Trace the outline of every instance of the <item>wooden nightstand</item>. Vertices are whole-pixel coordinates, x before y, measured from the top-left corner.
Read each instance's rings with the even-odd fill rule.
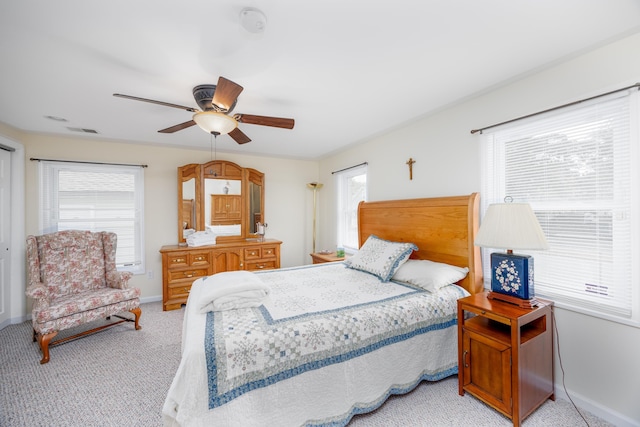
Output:
[[[342,261],[346,259],[346,257],[338,257],[336,256],[336,252],[332,252],[327,254],[319,253],[311,253],[310,255],[312,258],[313,264],[318,264],[337,261]]]
[[[459,392],[461,396],[468,392],[510,418],[515,426],[519,426],[522,420],[548,399],[555,400],[553,376],[553,330],[552,302],[539,299],[539,306],[531,309],[523,308],[502,301],[486,298],[488,293],[484,292],[458,300],[458,340]],[[466,319],[464,315],[474,313]]]

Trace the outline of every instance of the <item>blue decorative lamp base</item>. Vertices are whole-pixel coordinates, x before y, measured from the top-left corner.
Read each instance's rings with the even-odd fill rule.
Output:
[[[538,302],[535,300],[534,287],[534,272],[533,257],[526,255],[518,255],[511,253],[491,253],[491,272],[492,270],[491,291],[487,297],[501,300],[527,308],[537,306]]]

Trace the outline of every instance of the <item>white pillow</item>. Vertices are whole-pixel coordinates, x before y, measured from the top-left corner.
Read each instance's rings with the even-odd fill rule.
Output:
[[[391,280],[412,284],[420,287],[430,292],[434,292],[447,285],[455,283],[465,278],[469,270],[468,268],[459,267],[443,263],[435,262],[427,260],[409,260],[396,270]]]
[[[390,280],[394,273],[409,257],[413,251],[419,249],[412,243],[407,243],[393,242],[381,239],[374,235],[370,235],[358,252],[351,257],[345,260],[345,264],[350,268],[370,273],[379,277],[382,281],[386,282]]]

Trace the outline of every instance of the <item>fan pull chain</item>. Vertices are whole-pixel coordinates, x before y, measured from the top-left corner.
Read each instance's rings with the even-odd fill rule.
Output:
[[[216,161],[217,159],[217,135],[220,133],[215,132],[211,132],[210,149],[210,157],[211,161]],[[216,172],[213,172],[213,175],[216,176]]]
[[[214,137],[214,161],[217,161],[217,139],[218,133],[216,132],[212,132],[212,133]]]

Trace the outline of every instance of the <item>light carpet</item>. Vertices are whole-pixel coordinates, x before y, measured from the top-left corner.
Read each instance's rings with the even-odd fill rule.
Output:
[[[43,365],[38,364],[41,357],[37,343],[31,341],[31,322],[8,326],[0,332],[0,426],[12,427],[65,426],[133,426],[150,427],[162,425],[161,408],[180,359],[181,334],[183,310],[161,311],[161,302],[142,304],[141,331],[134,331],[132,323],[124,323],[90,336],[50,348],[50,363]],[[423,383],[406,395],[392,397],[374,413],[355,416],[348,427],[463,426],[512,426],[511,421],[468,394],[458,396],[457,377],[451,377],[436,383]],[[560,426],[587,426],[569,402],[559,399],[554,402],[548,401],[522,423],[524,427]],[[603,427],[611,425],[585,412],[584,416],[592,427]]]

